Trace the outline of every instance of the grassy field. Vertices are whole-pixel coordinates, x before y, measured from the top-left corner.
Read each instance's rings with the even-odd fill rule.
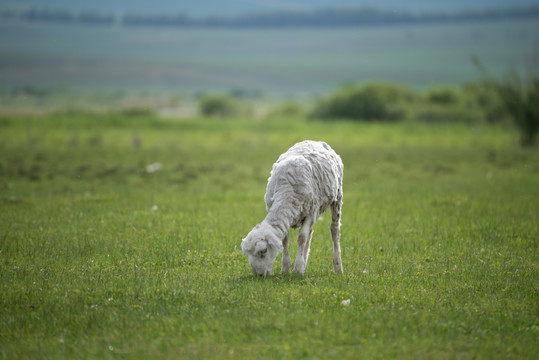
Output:
[[[353,122],[173,120],[66,112],[45,117],[0,120],[0,358],[31,358],[253,358],[415,359],[419,358],[534,359],[539,351],[538,273],[539,155],[536,149],[520,149],[516,132],[502,127],[416,124],[358,124]],[[254,278],[240,248],[241,239],[265,216],[263,197],[271,165],[291,144],[307,138],[327,141],[342,156],[345,167],[342,239],[344,275],[333,274],[328,214],[317,224],[305,277],[292,275]],[[273,272],[280,273],[280,255]],[[291,242],[292,259],[297,250]],[[349,307],[340,303],[350,298]]]
[[[157,29],[107,28],[76,26],[71,27],[37,24],[0,22],[0,80],[2,87],[9,88],[31,85],[46,87],[58,86],[104,88],[131,90],[162,90],[187,92],[208,91],[226,91],[232,89],[259,90],[267,94],[319,95],[333,90],[345,82],[354,81],[359,82],[384,81],[422,89],[439,84],[460,85],[477,79],[482,76],[472,63],[471,56],[476,54],[494,75],[500,75],[512,68],[523,69],[536,65],[539,19],[422,26],[399,26],[331,29],[253,29],[245,30],[223,29]]]

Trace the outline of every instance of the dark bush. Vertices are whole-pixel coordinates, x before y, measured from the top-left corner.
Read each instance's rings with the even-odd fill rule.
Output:
[[[472,104],[469,104],[480,109],[484,115],[484,119],[489,123],[498,123],[507,120],[507,112],[497,87],[492,82],[486,81],[480,81],[468,84],[463,89],[463,94],[466,100]]]
[[[245,115],[247,112],[247,107],[238,100],[228,95],[206,95],[201,98],[199,105],[200,112],[203,116],[214,117],[229,117]]]
[[[499,93],[506,108],[508,113],[514,121],[519,131],[522,146],[531,146],[535,144],[537,139],[537,134],[539,131],[539,77],[535,77],[527,83],[522,82],[518,77],[515,76],[503,82],[498,83],[498,87]]]
[[[344,87],[329,97],[318,102],[313,110],[312,117],[324,119],[332,119],[337,118],[368,121],[391,121],[403,119],[403,110],[398,106],[401,101],[411,101],[414,97],[414,93],[410,91],[395,86],[376,84],[371,84],[366,86],[358,87],[353,85]]]
[[[431,90],[427,93],[427,98],[428,102],[441,105],[454,105],[458,103],[460,99],[459,94],[457,90],[452,88],[439,88]]]

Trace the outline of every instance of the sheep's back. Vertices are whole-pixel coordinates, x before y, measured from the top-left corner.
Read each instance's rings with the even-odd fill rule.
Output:
[[[269,212],[277,200],[282,207],[284,202],[291,208],[289,212],[293,217],[292,226],[298,226],[298,222],[308,216],[312,216],[316,219],[333,201],[339,201],[342,194],[342,178],[343,166],[340,158],[325,142],[303,141],[291,147],[288,151],[281,155],[273,167],[268,182],[265,199],[267,209]]]

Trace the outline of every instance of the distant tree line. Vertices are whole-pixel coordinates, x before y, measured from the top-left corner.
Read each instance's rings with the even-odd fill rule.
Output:
[[[252,28],[309,27],[344,27],[386,25],[451,23],[486,21],[493,21],[507,19],[526,19],[539,17],[539,6],[517,7],[479,11],[445,12],[417,13],[385,11],[373,9],[329,9],[306,12],[286,11],[243,15],[231,17],[219,16],[196,18],[183,14],[164,15],[130,14],[119,15],[88,12],[75,13],[70,11],[33,8],[22,11],[0,10],[0,21],[12,20],[64,24],[78,24],[104,26],[111,26],[116,25],[130,27],[142,26],[151,27],[217,27]]]
[[[89,25],[110,26],[114,25],[117,19],[113,14],[102,14],[90,12],[73,13],[69,11],[59,10],[37,9],[32,8],[28,10],[20,12],[6,10],[0,11],[0,20],[17,20],[27,22],[58,23],[56,24],[80,24]]]

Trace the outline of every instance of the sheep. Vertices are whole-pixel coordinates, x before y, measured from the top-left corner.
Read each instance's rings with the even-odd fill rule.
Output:
[[[271,171],[264,199],[268,214],[262,222],[254,227],[241,242],[242,251],[248,259],[253,272],[257,276],[271,276],[273,264],[278,254],[283,251],[281,273],[289,273],[291,268],[291,260],[288,249],[290,228],[300,228],[298,236],[298,250],[293,272],[303,275],[306,268],[314,226],[320,215],[330,206],[332,215],[331,232],[333,243],[333,266],[335,273],[343,273],[341,257],[340,241],[341,211],[343,195],[342,188],[343,164],[341,159],[327,143],[307,140],[296,144],[278,158]]]

